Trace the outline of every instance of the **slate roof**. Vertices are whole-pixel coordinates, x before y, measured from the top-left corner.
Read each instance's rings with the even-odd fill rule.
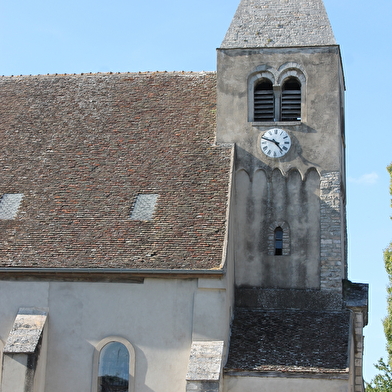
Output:
[[[284,47],[303,46],[336,45],[334,35],[322,0],[242,0],[239,6],[223,41],[221,45],[221,49],[234,48]]]
[[[0,77],[0,157],[1,169],[0,194],[24,194],[15,220],[0,220],[0,267],[77,267],[155,269],[206,269],[219,268],[222,262],[231,161],[231,148],[214,146],[216,94],[216,73],[129,73],[122,74],[64,75],[9,77]],[[155,212],[151,221],[130,220],[130,213],[138,194],[158,194]]]
[[[237,308],[233,324],[228,361],[226,365],[226,371],[264,371],[305,372],[346,373],[348,364],[349,320],[349,311],[333,312],[293,311],[288,310],[270,311],[265,311],[257,309],[251,309]]]

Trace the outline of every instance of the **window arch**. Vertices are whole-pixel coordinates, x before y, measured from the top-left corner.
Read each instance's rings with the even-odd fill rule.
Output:
[[[274,95],[273,86],[271,81],[267,79],[262,79],[254,86],[254,121],[274,121],[275,112],[274,109],[274,102],[275,100]]]
[[[306,106],[305,102],[306,82],[306,77],[303,68],[298,64],[291,62],[283,64],[278,70],[266,65],[260,65],[248,76],[248,120],[252,122],[291,122],[306,121]]]
[[[94,360],[92,392],[133,392],[134,380],[135,358],[135,352],[131,344],[125,339],[118,337],[110,337],[102,340],[96,347],[94,355]]]
[[[284,221],[275,221],[269,226],[268,231],[268,255],[275,256],[286,256],[290,255],[291,249],[290,226]]]
[[[281,98],[281,121],[301,121],[301,85],[299,81],[293,77],[289,77],[284,83],[282,87]]]

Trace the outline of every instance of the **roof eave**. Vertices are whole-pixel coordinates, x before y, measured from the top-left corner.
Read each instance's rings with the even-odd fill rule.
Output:
[[[100,269],[94,268],[32,268],[4,267],[0,269],[0,280],[35,281],[65,281],[106,282],[143,283],[144,278],[178,279],[215,278],[221,278],[226,274],[226,269],[205,269],[193,270],[171,269],[135,269],[113,268],[104,268]]]

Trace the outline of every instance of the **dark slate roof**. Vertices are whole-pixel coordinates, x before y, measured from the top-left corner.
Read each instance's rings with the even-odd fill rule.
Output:
[[[308,46],[335,45],[336,43],[332,29],[322,0],[242,0],[238,8],[220,48],[246,48]]]
[[[0,77],[0,98],[1,170],[0,195],[8,193],[25,194],[15,220],[0,220],[0,267],[79,267],[155,269],[206,269],[219,268],[222,262],[232,149],[214,146],[216,91],[216,73],[130,73],[124,74],[65,75],[9,77]],[[130,213],[138,194],[158,194],[157,206],[152,221],[130,220]]]
[[[226,371],[272,371],[295,372],[347,372],[348,363],[349,311],[335,312],[285,311],[265,311],[254,309],[237,308],[233,324],[228,361],[226,365]]]

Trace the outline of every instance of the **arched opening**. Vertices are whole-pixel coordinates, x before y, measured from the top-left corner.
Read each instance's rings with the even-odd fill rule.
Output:
[[[277,227],[274,232],[274,242],[275,250],[274,254],[277,255],[282,255],[283,253],[283,230],[281,227]]]
[[[285,81],[282,88],[281,103],[281,121],[301,121],[301,85],[299,81],[295,78],[291,77]]]
[[[274,97],[273,86],[271,81],[267,79],[262,79],[254,86],[254,121],[257,122],[270,121],[274,121]]]
[[[99,354],[98,375],[98,385],[97,392],[129,392],[129,368],[130,355],[126,346],[120,342],[112,341],[103,346]]]

